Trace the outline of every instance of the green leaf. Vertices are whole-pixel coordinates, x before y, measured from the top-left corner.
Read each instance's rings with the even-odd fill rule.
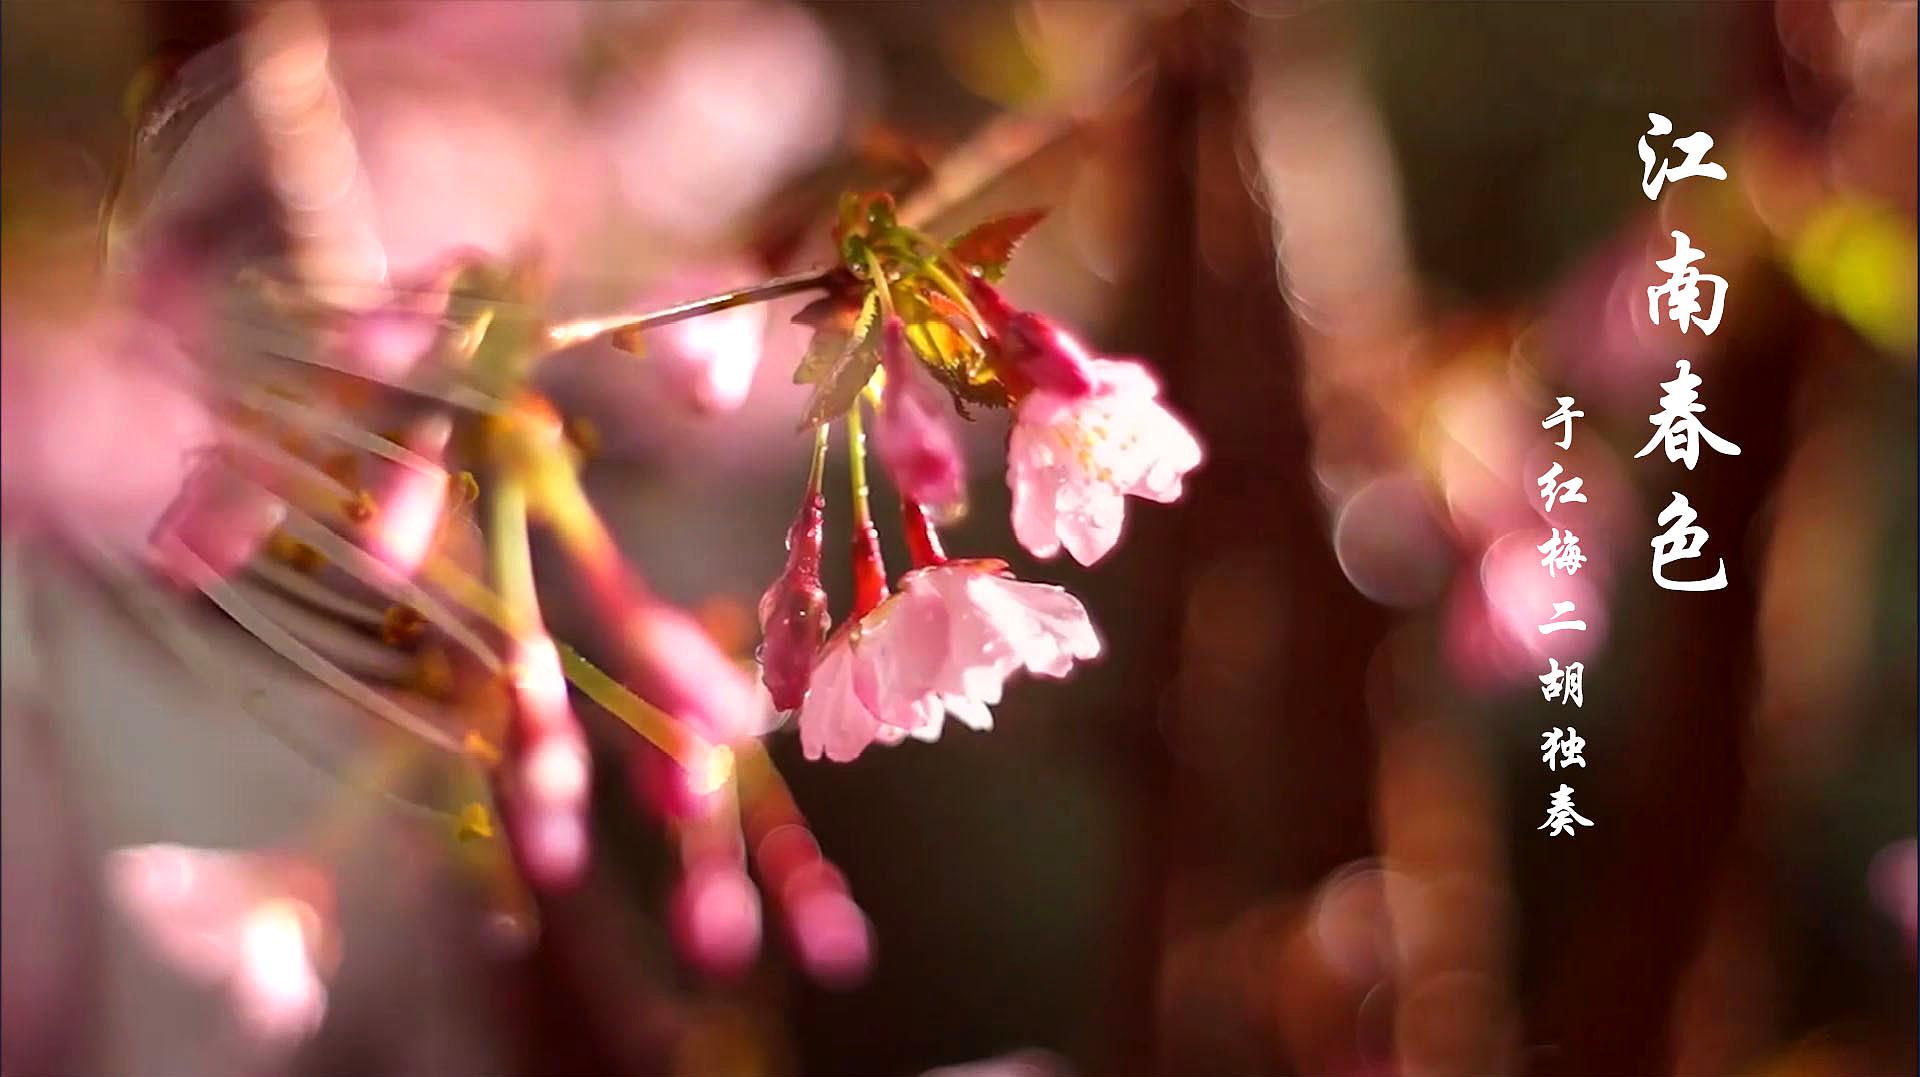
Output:
[[[816,303],[801,312],[817,330],[793,374],[795,384],[811,384],[821,382],[835,366],[866,337],[871,330],[878,313],[878,295],[870,290],[857,310],[848,301],[830,308],[814,309],[821,304]]]
[[[851,330],[850,335],[856,343],[865,339],[871,331],[876,321],[879,309],[879,291],[875,289],[867,292]]]
[[[792,379],[795,384],[811,384],[820,382],[830,370],[846,353],[853,342],[850,334],[829,328],[823,328],[816,331],[807,349],[793,373]]]
[[[880,363],[880,348],[870,332],[852,343],[831,370],[822,377],[808,401],[798,428],[803,431],[839,416],[853,406]]]
[[[949,251],[959,262],[978,272],[989,281],[996,281],[1004,275],[1012,254],[1027,234],[1047,216],[1048,210],[1043,208],[1015,212],[984,221],[949,242]]]

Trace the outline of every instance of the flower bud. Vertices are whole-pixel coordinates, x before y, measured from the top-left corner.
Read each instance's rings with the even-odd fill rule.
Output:
[[[997,289],[975,278],[969,282],[970,297],[992,335],[999,341],[998,356],[1003,379],[1013,383],[1010,387],[1018,397],[1030,388],[1042,389],[1073,400],[1092,395],[1097,385],[1087,351],[1074,336],[1040,315],[1014,309]]]
[[[1025,311],[1014,313],[1007,326],[1003,346],[1013,362],[1037,388],[1076,400],[1092,394],[1096,386],[1087,351],[1073,335],[1041,316]]]
[[[964,496],[964,466],[942,394],[929,382],[907,343],[904,324],[896,317],[889,317],[883,329],[882,360],[886,373],[886,387],[874,429],[878,458],[902,496],[924,504],[942,508],[957,504]]]
[[[777,709],[785,710],[799,707],[805,696],[815,655],[826,635],[829,624],[828,600],[820,581],[824,499],[816,489],[809,489],[805,502],[789,530],[787,540],[788,557],[784,570],[760,599],[759,612],[764,639],[759,652],[763,679]]]

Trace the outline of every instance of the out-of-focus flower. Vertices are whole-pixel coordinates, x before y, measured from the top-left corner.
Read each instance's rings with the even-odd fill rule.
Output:
[[[757,869],[784,920],[787,938],[796,958],[811,977],[829,986],[847,986],[864,975],[872,959],[871,929],[864,914],[848,893],[843,874],[822,856],[817,842],[788,800],[785,810],[771,814],[786,821],[769,829],[756,844],[754,852]]]
[[[884,325],[881,351],[886,384],[874,429],[877,454],[901,495],[928,506],[946,508],[958,504],[964,496],[964,465],[953,430],[949,406],[913,356],[907,342],[904,324],[896,317],[889,317]]]
[[[647,354],[671,393],[695,410],[708,413],[729,412],[739,407],[747,396],[759,364],[766,325],[766,308],[758,303],[668,325],[646,337]],[[745,272],[729,280],[717,274],[676,283],[673,288],[660,290],[662,295],[678,294],[681,300],[716,292],[752,279],[752,274]],[[665,307],[670,303],[656,301],[643,305]]]
[[[872,931],[864,913],[852,898],[839,871],[824,860],[816,860],[788,874],[782,882],[782,904],[786,914],[787,932],[796,958],[811,977],[830,987],[850,986],[864,976],[872,960]]]
[[[948,713],[973,729],[991,728],[990,706],[999,702],[1005,681],[1021,669],[1038,676],[1065,677],[1076,661],[1097,657],[1101,645],[1082,604],[1062,588],[1012,579],[1000,561],[951,561],[907,573],[898,591],[855,624],[842,629],[823,649],[798,720],[806,756],[849,762],[872,743],[896,744],[908,736],[936,740]]]
[[[1920,910],[1916,903],[1916,893],[1920,886],[1920,869],[1916,863],[1916,841],[1911,838],[1888,845],[1875,856],[1869,871],[1869,887],[1876,902],[1901,931],[1910,956],[1915,952],[1916,924],[1920,919]]]
[[[757,891],[738,858],[722,856],[704,857],[688,865],[675,893],[671,910],[676,936],[682,950],[693,963],[712,976],[734,976],[746,970],[758,953],[761,941],[761,902]]]
[[[765,697],[731,657],[719,649],[698,622],[683,611],[639,590],[639,601],[602,605],[604,610],[619,611],[617,624],[631,685],[642,698],[693,727],[707,738],[726,742],[757,736],[764,731]]]
[[[0,407],[4,462],[0,477],[9,532],[25,527],[83,533],[107,547],[126,552],[137,551],[180,489],[200,452],[216,441],[216,424],[194,390],[191,369],[154,324],[127,315],[89,311],[70,318],[38,318],[10,311],[0,326]]]
[[[591,764],[584,736],[569,706],[567,685],[556,647],[543,633],[516,641],[513,659],[512,688],[517,709],[505,767],[504,805],[515,850],[531,879],[545,886],[566,885],[578,879],[585,866],[588,849],[586,816]]]
[[[1017,539],[1035,556],[1052,557],[1063,547],[1082,565],[1091,565],[1112,550],[1122,531],[1127,495],[1167,503],[1181,497],[1183,477],[1202,461],[1202,449],[1191,431],[1158,400],[1159,384],[1142,364],[1123,360],[1091,360],[1096,389],[1078,399],[1038,387],[1019,402],[1009,444],[1007,480],[1013,496],[1012,521]]]
[[[600,96],[597,121],[620,195],[649,228],[690,241],[708,240],[727,231],[736,217],[768,196],[787,175],[813,161],[829,147],[841,121],[843,84],[834,45],[812,14],[791,3],[686,6],[672,36],[650,27],[652,39],[672,41],[657,63],[630,66]]]
[[[106,867],[109,894],[153,952],[189,979],[226,990],[238,1026],[263,1046],[289,1048],[317,1029],[324,1015],[337,941],[332,919],[330,884],[317,869],[293,858],[161,844],[122,848],[110,854]]]
[[[637,414],[645,415],[657,395],[667,405],[709,415],[734,411],[745,401],[759,366],[767,327],[766,304],[749,304],[663,325],[617,344],[602,339],[553,356],[542,381],[551,381],[566,402],[616,433]],[[749,284],[765,274],[749,260],[739,259],[705,263],[682,269],[642,291],[630,305],[633,310],[657,311]]]

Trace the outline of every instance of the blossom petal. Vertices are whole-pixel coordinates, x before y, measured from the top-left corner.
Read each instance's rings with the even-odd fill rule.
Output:
[[[1018,406],[1009,442],[1008,482],[1012,495],[1012,525],[1019,542],[1038,557],[1054,556],[1063,545],[1079,563],[1090,565],[1109,554],[1117,543],[1124,525],[1126,495],[1169,503],[1182,495],[1184,476],[1200,464],[1204,453],[1191,431],[1158,400],[1159,384],[1141,363],[1101,358],[1089,364],[1097,383],[1092,394],[1070,398],[1040,388],[1028,394]]]

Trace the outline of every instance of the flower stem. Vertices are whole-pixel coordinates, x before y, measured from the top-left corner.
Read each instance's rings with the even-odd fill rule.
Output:
[[[875,293],[878,297],[885,316],[889,321],[897,316],[891,293],[891,287],[883,265],[874,251],[869,246],[865,253],[865,259]]]
[[[866,451],[861,410],[857,401],[846,413],[846,425],[849,460],[850,489],[856,527],[871,528],[870,492],[866,466]]]
[[[732,777],[733,756],[727,746],[711,744],[696,734],[684,723],[647,703],[613,677],[590,662],[569,646],[561,644],[558,648],[567,679],[589,698],[627,725],[682,766],[690,774],[695,789],[705,792],[718,788]]]
[[[527,480],[535,513],[559,542],[564,553],[584,575],[587,596],[626,639],[648,622],[650,603],[655,602],[642,580],[622,560],[610,532],[582,489],[571,461],[560,447],[525,437],[518,445],[515,461]],[[648,702],[565,646],[560,648],[563,670],[574,685],[687,769],[698,788],[716,787],[731,775],[731,754],[724,745],[712,744],[681,717]],[[658,657],[629,650],[629,659],[641,669]]]
[[[807,490],[809,499],[818,494],[821,488],[828,445],[828,432],[829,424],[823,422],[815,426],[815,436],[811,459]]]
[[[734,308],[768,301],[805,291],[823,289],[839,268],[814,269],[768,280],[758,284],[690,301],[638,315],[626,314],[594,319],[584,319],[547,327],[547,345],[556,350],[617,333],[637,333]]]
[[[534,582],[528,526],[526,490],[517,474],[499,473],[486,485],[487,551],[491,586],[500,599],[500,608],[507,618],[507,631],[516,637],[537,628],[539,624],[537,593]]]
[[[857,400],[846,414],[850,482],[854,519],[852,546],[854,595],[852,618],[856,620],[879,605],[887,597],[886,571],[870,509],[864,438],[860,406]]]
[[[987,332],[986,323],[974,305],[966,289],[940,266],[939,261],[948,257],[943,247],[935,249],[939,252],[936,257],[920,259],[920,269],[935,281],[968,315],[976,329],[984,336]]]

